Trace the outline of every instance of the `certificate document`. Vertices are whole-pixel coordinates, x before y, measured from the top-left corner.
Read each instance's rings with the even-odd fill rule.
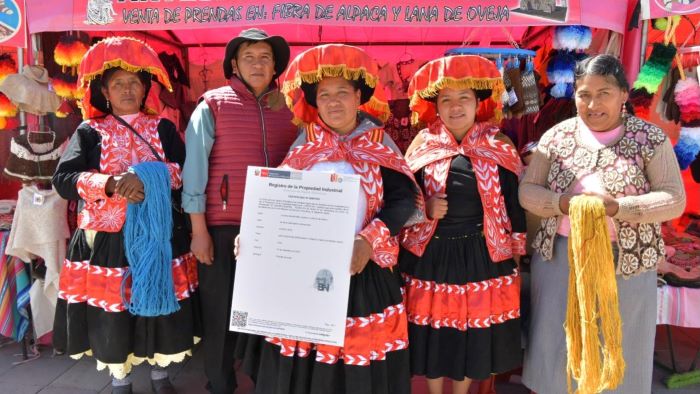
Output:
[[[339,346],[343,347],[350,279],[350,270],[360,189],[360,179],[357,175],[277,169],[251,166],[247,171],[240,235],[240,248],[236,271],[230,320],[230,330],[247,333]]]

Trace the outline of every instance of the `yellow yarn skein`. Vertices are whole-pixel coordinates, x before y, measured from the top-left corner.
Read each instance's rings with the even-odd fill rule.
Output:
[[[582,196],[573,197],[570,202],[569,213],[571,228],[568,244],[569,267],[568,296],[567,312],[564,327],[566,335],[567,353],[567,378],[568,392],[572,392],[572,378],[577,380],[577,393],[584,394],[595,393],[616,388],[623,380],[625,365],[622,349],[622,325],[620,315],[614,261],[603,202],[598,197]]]

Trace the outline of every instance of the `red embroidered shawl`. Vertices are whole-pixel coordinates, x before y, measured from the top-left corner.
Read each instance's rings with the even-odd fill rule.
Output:
[[[99,133],[101,154],[99,172],[87,171],[80,174],[76,185],[79,195],[86,203],[84,209],[78,214],[78,228],[107,232],[117,232],[121,230],[126,216],[127,200],[119,195],[107,196],[105,192],[105,186],[110,176],[126,172],[132,164],[137,164],[133,162],[134,154],[139,162],[155,161],[156,159],[147,144],[137,137],[126,127],[121,124],[111,115],[103,118],[88,120],[87,123]],[[161,118],[141,114],[132,121],[132,127],[152,146],[161,158],[165,160],[165,154],[158,132],[158,128]],[[171,188],[175,190],[181,187],[181,170],[177,163],[166,162],[171,176]]]
[[[361,185],[367,200],[367,209],[364,221],[364,227],[359,234],[369,241],[373,248],[372,260],[384,268],[396,265],[398,253],[398,237],[392,237],[386,225],[379,219],[374,218],[383,206],[383,185],[380,166],[385,167],[404,174],[415,183],[413,174],[401,155],[384,144],[384,130],[380,127],[368,130],[351,139],[345,140],[335,132],[329,130],[319,122],[306,125],[306,143],[292,148],[280,166],[303,170],[308,169],[316,163],[326,161],[348,161],[361,179]],[[416,202],[417,209],[423,212],[423,201],[420,197]]]
[[[426,200],[438,193],[444,193],[452,158],[460,154],[470,158],[477,179],[477,183],[484,211],[484,233],[491,258],[495,263],[512,257],[514,253],[524,254],[525,240],[525,233],[513,233],[501,191],[498,166],[502,166],[518,175],[522,172],[522,164],[514,147],[509,143],[496,139],[499,129],[485,123],[477,123],[469,130],[462,143],[458,145],[451,132],[447,130],[442,122],[438,120],[427,129],[422,130],[418,136],[424,140],[419,146],[407,153],[406,159],[413,172],[424,168],[424,190]],[[401,244],[414,254],[421,256],[435,231],[438,220],[428,220],[403,230]]]

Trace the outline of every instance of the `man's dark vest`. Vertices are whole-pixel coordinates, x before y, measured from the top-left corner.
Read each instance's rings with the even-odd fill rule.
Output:
[[[280,109],[274,110],[268,104],[269,97],[277,94],[276,89],[265,95],[259,101],[240,80],[235,77],[230,80],[230,85],[206,92],[203,97],[211,110],[215,123],[214,143],[209,158],[209,176],[206,192],[206,217],[208,226],[240,224],[246,173],[248,165],[275,167],[280,164],[297,134],[297,128],[292,123],[292,114],[282,102]],[[226,199],[226,209],[224,209],[224,199]]]

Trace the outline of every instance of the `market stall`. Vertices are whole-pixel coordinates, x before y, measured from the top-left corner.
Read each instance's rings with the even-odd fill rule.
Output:
[[[666,244],[666,261],[659,266],[660,285],[657,296],[658,304],[657,324],[665,326],[658,334],[667,336],[670,349],[670,374],[666,381],[667,386],[674,388],[698,382],[700,371],[694,370],[696,362],[692,362],[688,369],[677,362],[673,341],[674,326],[700,328],[697,305],[700,301],[700,200],[700,160],[698,155],[700,148],[700,113],[697,106],[700,101],[700,86],[698,82],[698,69],[700,65],[700,4],[688,2],[646,0],[641,2],[641,16],[643,20],[644,39],[639,46],[640,57],[644,64],[635,88],[640,91],[645,83],[651,92],[636,93],[637,101],[636,106],[641,108],[647,119],[662,127],[675,143],[675,152],[681,168],[687,196],[686,212],[678,221],[664,225],[664,240]],[[651,72],[653,64],[664,65],[655,72]],[[695,358],[700,355],[698,348]]]
[[[43,282],[36,281],[34,286],[30,277],[31,266],[13,254],[13,238],[12,229],[16,228],[13,222],[18,191],[22,188],[22,182],[15,178],[0,176],[0,342],[11,341],[22,342],[22,358],[16,363],[22,363],[37,357],[34,333],[32,329],[32,312],[30,307],[30,291],[43,292]],[[4,86],[8,77],[10,80],[8,86],[12,85],[12,80],[21,75],[26,59],[27,35],[25,5],[20,1],[5,1],[0,6],[0,86]],[[8,96],[0,87],[0,156],[4,159],[12,156],[14,142],[26,129],[26,118],[23,107],[18,106],[10,97],[14,91]],[[5,174],[6,160],[1,160],[0,169]]]
[[[47,122],[59,142],[73,131],[81,118],[71,91],[71,68],[77,64],[73,55],[104,36],[129,35],[143,39],[158,52],[179,87],[173,92],[162,92],[163,114],[184,128],[190,108],[204,91],[224,84],[221,62],[225,43],[247,27],[261,27],[271,34],[284,36],[292,47],[292,56],[314,45],[337,42],[361,46],[382,65],[381,77],[392,112],[386,129],[404,150],[418,130],[411,126],[407,95],[408,81],[421,65],[450,51],[468,51],[490,57],[503,72],[509,96],[504,98],[507,116],[505,129],[520,148],[535,140],[550,126],[572,115],[573,63],[583,53],[611,53],[628,57],[637,31],[627,35],[628,22],[637,1],[594,2],[579,0],[538,1],[488,0],[445,1],[438,4],[422,1],[339,1],[297,2],[210,0],[135,1],[115,0],[58,0],[49,2],[31,2],[27,3],[28,31],[34,36],[30,62],[42,65],[51,78],[52,89],[62,97],[61,109],[52,110]],[[62,236],[64,229],[52,224],[55,233]],[[635,56],[629,64],[638,64],[638,50]],[[53,278],[57,270],[55,266],[49,273]]]

